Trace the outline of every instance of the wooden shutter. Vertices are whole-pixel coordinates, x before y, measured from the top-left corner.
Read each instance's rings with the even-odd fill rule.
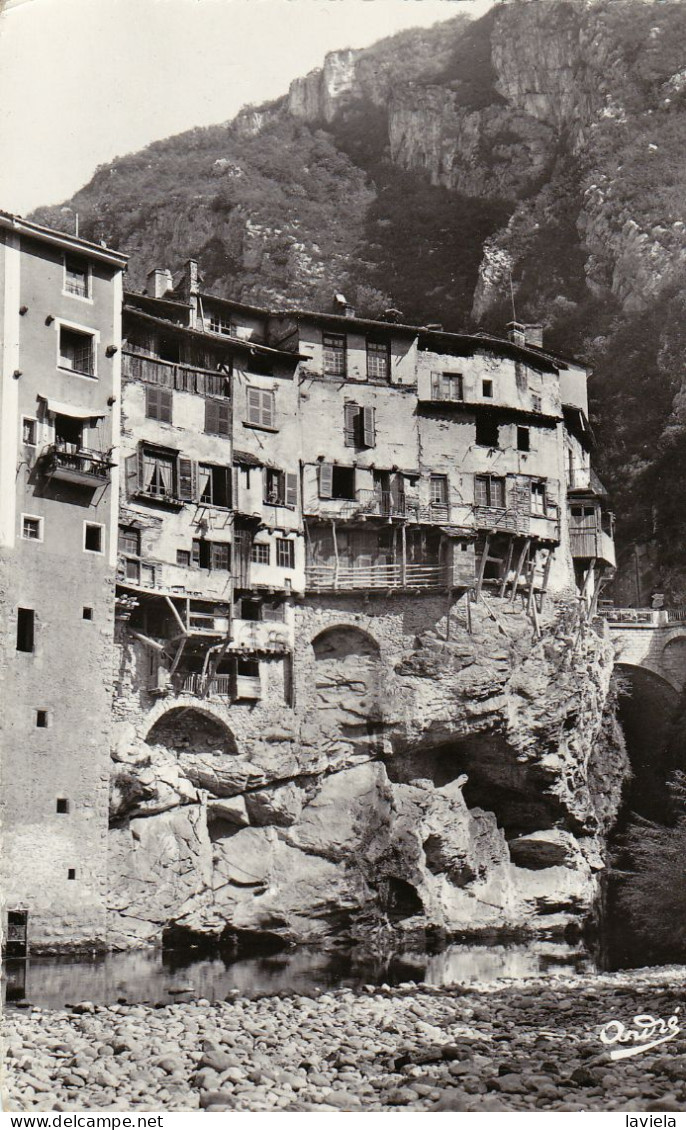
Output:
[[[319,467],[319,497],[325,499],[332,497],[333,485],[333,465],[322,463]]]
[[[344,407],[344,442],[346,446],[355,446],[356,442],[356,438],[357,422],[360,410],[358,405],[353,403],[346,403]]]
[[[286,506],[295,508],[297,505],[297,475],[293,473],[286,473],[285,502]]]
[[[262,418],[261,423],[266,427],[274,427],[274,393],[267,391],[262,391]]]
[[[253,388],[247,388],[247,403],[248,423],[261,424],[261,390]]]
[[[172,391],[158,386],[158,394],[159,414],[158,419],[163,422],[172,423]]]
[[[140,471],[140,465],[142,462],[142,453],[140,450],[134,454],[126,457],[125,464],[125,480],[126,492],[129,497],[141,489],[143,480]]]
[[[201,543],[199,539],[192,539],[192,561],[193,565],[199,567],[201,563],[200,557],[201,553]]]
[[[438,372],[431,372],[431,394],[432,400],[438,400],[442,399],[442,374]]]
[[[178,464],[178,497],[183,500],[196,501],[198,493],[197,464],[191,459],[184,457],[179,457]]]
[[[225,402],[212,399],[206,399],[205,404],[206,409],[205,416],[205,431],[213,434],[224,435],[230,434],[230,403]]]
[[[371,447],[375,447],[375,415],[373,407],[365,407],[362,411],[362,435],[364,446]]]

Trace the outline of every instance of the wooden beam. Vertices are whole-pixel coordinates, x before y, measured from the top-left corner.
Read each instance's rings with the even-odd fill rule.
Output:
[[[527,613],[531,615],[532,606],[534,602],[534,589],[536,566],[536,549],[533,554],[529,559],[529,589],[527,599]]]
[[[165,646],[145,635],[133,629],[129,628],[129,634],[147,646],[159,652],[165,652]]]
[[[519,556],[512,584],[512,591],[510,601],[511,605],[515,602],[519,580],[525,561],[528,555],[531,542],[531,538],[527,538],[524,543]]]
[[[490,533],[486,535],[483,551],[481,558],[475,591],[475,599],[478,601],[480,597],[482,588],[486,565],[488,558],[488,552],[490,545]]]
[[[187,642],[187,636],[182,636],[181,640],[175,656],[169,671],[170,679],[176,672]]]
[[[404,522],[401,527],[401,585],[404,587],[406,583],[407,563],[407,549],[406,528]]]
[[[542,583],[539,605],[539,610],[541,614],[543,613],[545,598],[547,591],[553,556],[553,550],[552,548],[548,550],[548,556],[545,564]]]
[[[510,535],[509,544],[505,570],[504,571],[499,595],[501,599],[505,596],[508,576],[511,568],[514,549],[514,536]]]
[[[186,625],[184,625],[183,621],[179,614],[177,609],[173,602],[169,596],[165,596],[165,600],[173,614],[181,630],[184,634],[188,634]]]

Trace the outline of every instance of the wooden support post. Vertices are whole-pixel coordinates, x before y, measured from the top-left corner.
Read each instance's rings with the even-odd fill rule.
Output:
[[[451,627],[451,612],[452,596],[452,592],[449,588],[448,595],[446,618],[446,641],[450,641]]]
[[[334,518],[331,522],[334,556],[335,561],[334,572],[334,579],[333,586],[336,590],[338,586],[339,568],[339,559],[337,538],[336,529],[336,524]]]
[[[129,634],[150,648],[158,652],[164,652],[165,646],[152,639],[144,634],[130,628],[128,628]]]
[[[406,528],[404,522],[401,528],[401,584],[404,588],[406,584],[407,568],[407,549]]]
[[[466,609],[466,618],[467,628],[468,634],[472,635],[472,626],[471,603],[472,594],[471,590],[468,590],[466,596],[467,600]]]
[[[537,606],[535,600],[534,600],[531,606],[532,617],[534,628],[534,636],[539,639],[541,634]]]
[[[514,548],[514,536],[510,536],[507,558],[499,595],[501,599],[505,596],[507,581],[512,564],[512,560]]]
[[[180,628],[184,634],[187,634],[187,628],[177,610],[172,600],[167,596],[165,596],[165,600],[173,614]]]
[[[524,543],[519,556],[512,584],[512,591],[510,600],[510,604],[514,604],[516,598],[519,579],[527,557],[529,552],[530,544],[530,540],[528,537]]]
[[[541,614],[543,613],[545,598],[547,591],[553,556],[553,550],[552,548],[548,550],[548,556],[545,564],[539,604],[539,610]]]
[[[490,533],[486,535],[483,551],[480,562],[475,591],[475,600],[478,601],[480,597],[481,593],[490,544]]]
[[[169,671],[170,678],[172,678],[176,672],[185,648],[187,640],[187,636],[183,636],[181,640],[175,656]]]
[[[534,601],[534,589],[536,565],[536,551],[535,549],[533,555],[530,555],[528,564],[529,568],[529,587],[527,599],[527,614],[531,614]]]

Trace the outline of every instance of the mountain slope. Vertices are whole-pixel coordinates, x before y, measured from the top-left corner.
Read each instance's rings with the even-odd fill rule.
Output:
[[[132,254],[131,283],[141,285],[148,268],[162,263],[176,269],[190,254],[198,256],[207,287],[247,299],[328,305],[332,290],[342,290],[367,314],[392,305],[414,320],[442,322],[450,330],[477,324],[500,331],[511,315],[511,283],[519,319],[544,321],[548,344],[585,355],[594,367],[593,412],[606,476],[618,506],[620,543],[646,545],[643,601],[656,586],[686,600],[686,491],[680,490],[686,442],[686,382],[682,391],[686,344],[682,330],[686,271],[686,168],[681,151],[686,111],[686,8],[677,0],[649,3],[642,0],[513,0],[471,24],[461,16],[431,29],[405,32],[362,51],[341,51],[328,56],[322,69],[295,81],[286,97],[265,107],[247,109],[226,125],[180,135],[107,165],[68,204],[80,213],[81,231]],[[618,589],[624,599],[635,599],[633,565]],[[66,216],[54,208],[38,213],[42,221],[59,225]]]

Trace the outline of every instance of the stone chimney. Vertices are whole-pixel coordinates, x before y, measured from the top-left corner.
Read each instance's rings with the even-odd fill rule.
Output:
[[[150,297],[157,298],[161,298],[171,290],[173,286],[173,278],[170,270],[161,268],[154,268],[147,274],[146,285],[147,293]]]
[[[341,293],[339,292],[334,294],[333,307],[335,313],[350,318],[355,318],[355,307],[348,303],[347,298]]]
[[[542,348],[543,344],[543,326],[539,323],[532,323],[528,324],[512,321],[506,327],[509,340],[514,343],[520,345],[530,345]]]

